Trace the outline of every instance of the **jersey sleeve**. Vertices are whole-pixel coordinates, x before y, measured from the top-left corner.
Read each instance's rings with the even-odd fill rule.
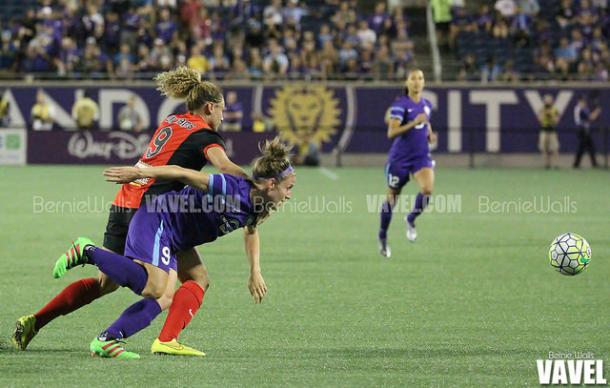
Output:
[[[224,199],[230,196],[235,197],[239,195],[239,182],[241,178],[236,177],[228,174],[210,174],[209,177],[208,189],[208,193],[213,196],[220,196]]]
[[[218,134],[212,131],[203,131],[198,134],[198,141],[199,145],[198,145],[206,160],[208,160],[207,154],[208,150],[215,147],[219,147],[225,150],[225,143],[222,137]]]
[[[392,105],[389,110],[389,119],[396,119],[402,121],[404,117],[405,113],[405,108],[404,104],[402,104],[400,99],[397,99]]]

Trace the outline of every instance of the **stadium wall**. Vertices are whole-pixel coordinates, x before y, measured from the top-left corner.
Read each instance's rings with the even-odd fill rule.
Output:
[[[432,125],[439,134],[439,142],[435,153],[459,160],[488,155],[485,160],[496,161],[509,160],[513,156],[519,158],[537,153],[538,123],[536,113],[542,105],[542,95],[549,93],[555,96],[560,118],[558,128],[562,152],[574,152],[577,140],[573,112],[578,95],[587,95],[591,104],[603,107],[595,137],[599,149],[603,152],[608,150],[607,127],[610,122],[610,110],[606,108],[610,95],[610,88],[584,84],[547,86],[543,85],[507,85],[486,87],[461,84],[429,85],[424,95],[433,103]],[[359,162],[386,152],[390,144],[385,135],[384,116],[392,101],[403,92],[402,87],[388,84],[348,83],[313,83],[286,82],[263,84],[225,84],[223,89],[236,91],[244,111],[243,133],[225,133],[237,162],[247,163],[255,156],[255,144],[262,139],[272,137],[272,133],[254,133],[250,131],[253,114],[262,113],[273,122],[277,131],[288,141],[296,141],[302,132],[312,132],[325,153],[335,155],[327,160],[333,163],[339,158],[348,165],[352,153]],[[180,101],[160,96],[152,84],[55,84],[35,85],[6,84],[5,96],[10,102],[10,127],[14,129],[31,128],[29,113],[34,104],[37,90],[42,89],[55,109],[55,129],[64,131],[41,132],[29,131],[25,137],[28,163],[114,163],[134,161],[150,138],[150,131],[135,133],[114,131],[118,126],[118,112],[131,96],[136,96],[136,105],[146,128],[154,129],[159,121],[167,115],[185,109]],[[73,133],[75,125],[70,113],[74,100],[85,91],[100,105],[99,131]]]

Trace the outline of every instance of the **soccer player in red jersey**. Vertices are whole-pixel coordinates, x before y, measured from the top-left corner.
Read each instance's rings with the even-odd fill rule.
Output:
[[[224,141],[217,131],[223,119],[224,99],[220,90],[212,82],[202,81],[199,73],[184,66],[175,70],[158,74],[155,79],[159,92],[170,97],[186,99],[188,113],[170,115],[161,123],[151,139],[149,146],[136,165],[141,168],[152,166],[174,165],[199,171],[209,162],[222,172],[244,177],[249,176],[228,158],[224,149]],[[190,322],[189,308],[198,308],[209,285],[207,270],[195,248],[177,253],[181,263],[177,272],[172,270],[166,291],[158,300],[163,311],[172,305],[165,324],[157,341],[156,353],[203,355],[199,351],[177,344],[177,333]],[[36,313],[19,318],[12,340],[18,349],[25,350],[30,342],[40,329],[59,316],[66,315],[119,288],[117,284],[100,271],[98,278],[86,278],[72,283]],[[162,193],[181,189],[184,185],[176,181],[164,181],[152,179],[144,179],[122,185],[111,207],[104,237],[103,248],[123,255],[130,221],[139,207]],[[176,279],[181,279],[182,285],[176,292],[174,284]]]

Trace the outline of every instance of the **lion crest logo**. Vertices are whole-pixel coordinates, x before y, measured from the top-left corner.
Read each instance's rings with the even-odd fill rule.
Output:
[[[333,96],[333,92],[322,85],[287,85],[280,89],[276,90],[275,96],[270,103],[270,114],[281,137],[292,144],[298,144],[300,139],[306,136],[311,136],[312,141],[318,144],[329,141],[340,123],[340,117],[339,100]]]

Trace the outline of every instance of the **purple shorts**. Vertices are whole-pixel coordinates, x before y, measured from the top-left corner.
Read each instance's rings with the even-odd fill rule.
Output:
[[[170,232],[166,227],[159,213],[152,212],[148,212],[144,205],[136,212],[131,221],[129,228],[124,255],[130,258],[139,260],[143,262],[149,263],[167,272],[171,269],[177,270],[177,262],[175,252],[172,251],[169,236]]]
[[[435,161],[429,157],[422,158],[411,160],[407,162],[396,163],[388,162],[385,167],[385,174],[388,187],[394,189],[401,189],[409,180],[409,176],[416,173],[423,168],[433,168],[435,165]]]

